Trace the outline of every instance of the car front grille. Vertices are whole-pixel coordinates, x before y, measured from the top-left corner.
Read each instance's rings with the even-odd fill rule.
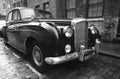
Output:
[[[85,45],[85,49],[87,46],[87,42],[88,34],[87,30],[88,32],[87,27],[87,22],[85,21],[81,21],[83,22],[77,22],[75,25],[75,34],[74,32],[75,36],[74,34],[75,42],[74,40],[75,44],[74,42],[75,46],[75,51],[79,51],[80,44],[81,45]]]

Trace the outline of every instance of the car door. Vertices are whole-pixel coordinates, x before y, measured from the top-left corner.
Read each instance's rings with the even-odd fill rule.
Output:
[[[16,13],[15,15],[14,10],[12,10],[12,11],[8,13],[8,16],[6,25],[8,26],[7,29],[7,33],[8,43],[9,43],[15,46],[16,45],[15,34],[14,35],[16,28],[14,25],[14,20],[16,16]]]
[[[15,33],[16,45],[20,50],[24,50],[25,46],[24,48],[24,34],[22,33],[24,33],[22,29],[22,28],[24,25],[23,20],[22,22],[20,11],[18,10],[16,10],[17,14],[17,18],[16,23],[14,26],[16,27]]]

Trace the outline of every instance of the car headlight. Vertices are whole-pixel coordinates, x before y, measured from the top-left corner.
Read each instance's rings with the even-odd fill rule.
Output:
[[[71,45],[67,44],[65,47],[65,52],[68,53],[71,51]]]
[[[69,38],[70,37],[73,35],[73,29],[69,27],[66,27],[64,30],[65,36]]]

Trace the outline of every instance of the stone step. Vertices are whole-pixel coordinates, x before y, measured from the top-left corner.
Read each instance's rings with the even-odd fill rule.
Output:
[[[103,54],[116,57],[119,58],[120,58],[120,52],[111,51],[111,52],[103,50],[100,50],[100,53]]]
[[[117,32],[116,37],[120,37],[120,33],[118,33]]]

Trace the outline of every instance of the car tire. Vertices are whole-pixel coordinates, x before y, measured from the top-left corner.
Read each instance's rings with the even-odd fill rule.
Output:
[[[30,54],[31,58],[32,64],[39,72],[44,72],[47,68],[48,64],[46,63],[44,59],[45,59],[46,56],[45,55],[43,52],[45,51],[43,50],[42,50],[38,42],[34,41],[35,42],[32,42],[31,48],[30,51],[31,56]]]

